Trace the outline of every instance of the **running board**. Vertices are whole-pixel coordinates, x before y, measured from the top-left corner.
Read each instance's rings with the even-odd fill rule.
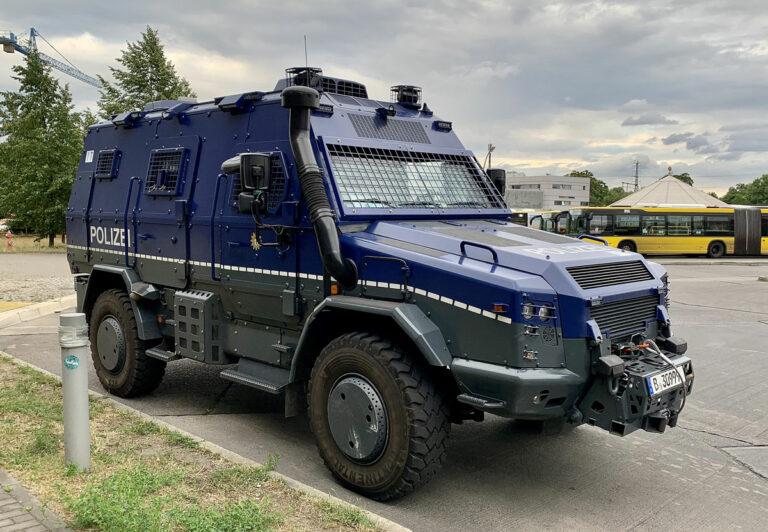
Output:
[[[290,376],[290,370],[247,359],[241,359],[238,363],[237,367],[225,370],[220,373],[220,377],[227,380],[254,388],[275,395],[281,394],[288,385]]]
[[[477,397],[466,394],[461,394],[456,397],[458,402],[483,410],[489,409],[490,410],[502,408],[506,405],[506,401],[492,401]]]
[[[146,355],[152,358],[154,358],[167,363],[182,358],[174,352],[165,350],[160,347],[153,347],[145,351]]]

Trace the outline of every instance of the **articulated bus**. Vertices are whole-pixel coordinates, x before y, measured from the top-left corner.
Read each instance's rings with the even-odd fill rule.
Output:
[[[595,207],[563,211],[549,218],[531,218],[531,226],[554,232],[565,233],[573,236],[586,235],[602,239],[612,246],[649,255],[705,255],[716,258],[726,255],[768,255],[768,208],[754,207],[709,208],[653,207],[624,208],[620,207]]]

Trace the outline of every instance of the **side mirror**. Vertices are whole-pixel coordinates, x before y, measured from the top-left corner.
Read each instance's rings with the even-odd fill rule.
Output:
[[[261,200],[260,196],[268,190],[271,172],[271,158],[269,154],[257,153],[243,153],[229,159],[222,163],[221,169],[224,174],[237,174],[240,179],[242,191],[238,197],[238,210],[242,213],[252,213],[253,203]],[[260,208],[264,207],[260,204]]]
[[[488,176],[503,198],[505,194],[506,176],[506,170],[499,168],[490,168],[486,171]]]

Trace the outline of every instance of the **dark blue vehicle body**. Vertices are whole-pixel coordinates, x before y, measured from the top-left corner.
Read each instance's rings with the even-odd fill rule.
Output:
[[[499,193],[447,123],[424,107],[374,100],[322,85],[319,107],[311,113],[311,144],[336,221],[342,255],[356,264],[357,285],[342,289],[325,269],[302,189],[289,129],[289,110],[281,105],[282,80],[274,91],[239,94],[201,103],[180,101],[154,102],[139,112],[127,112],[89,128],[67,215],[68,256],[76,281],[79,308],[91,317],[101,294],[110,289],[128,293],[139,336],[148,356],[164,364],[182,356],[224,366],[221,377],[286,397],[286,413],[297,413],[315,360],[329,341],[353,330],[376,330],[394,337],[430,369],[456,421],[479,418],[486,412],[514,418],[591,424],[622,435],[638,428],[661,431],[674,421],[692,384],[693,372],[681,342],[671,335],[666,303],[667,285],[664,269],[636,254],[515,225]],[[484,201],[450,204],[419,199],[395,206],[391,170],[403,169],[396,179],[407,181],[458,167],[475,181]],[[268,155],[270,180],[259,215],[238,208],[243,176],[222,171],[222,163],[245,152]],[[653,397],[646,385],[646,376],[669,368],[643,342],[653,339],[685,374],[684,385]],[[132,348],[114,335],[97,336],[91,340],[123,351]],[[179,308],[207,312],[205,320],[187,323]],[[437,194],[427,181],[418,190]],[[181,322],[198,331],[179,331]]]

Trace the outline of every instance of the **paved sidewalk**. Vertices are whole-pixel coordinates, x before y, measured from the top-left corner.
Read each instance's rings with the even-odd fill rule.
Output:
[[[19,483],[0,468],[0,531],[4,532],[19,531],[29,532],[50,531],[68,531],[61,519],[49,511],[43,509],[38,501]]]

